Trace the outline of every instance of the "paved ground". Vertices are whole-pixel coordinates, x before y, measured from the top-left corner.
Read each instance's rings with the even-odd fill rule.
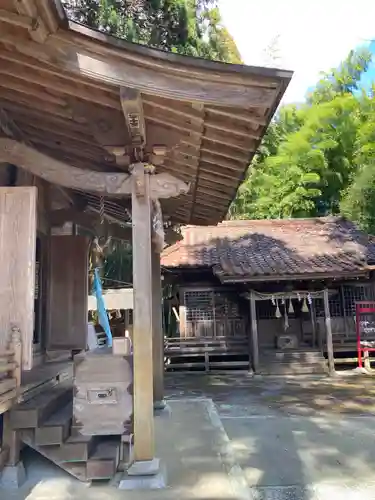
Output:
[[[242,487],[247,494],[246,482],[242,471],[238,472],[231,459],[228,449],[228,440],[212,401],[170,401],[170,412],[165,412],[155,418],[156,438],[156,454],[162,461],[166,469],[168,489],[142,492],[122,491],[115,488],[122,476],[117,477],[112,486],[106,484],[89,487],[75,480],[61,470],[31,451],[25,455],[28,481],[20,491],[0,491],[1,500],[132,500],[199,500],[240,500],[244,497]]]
[[[168,395],[169,399],[209,397],[214,401],[221,421],[230,440],[235,462],[242,468],[253,498],[292,499],[310,500],[317,498],[375,499],[375,386],[373,377],[347,374],[333,378],[309,377],[271,377],[255,378],[248,375],[201,375],[197,374],[186,376],[176,374],[167,378]]]
[[[228,376],[169,374],[166,379],[167,396],[173,414],[156,417],[157,452],[167,466],[169,489],[155,492],[136,492],[120,491],[106,485],[89,488],[75,481],[50,464],[30,453],[27,458],[29,482],[23,490],[16,492],[0,492],[0,500],[139,500],[199,499],[210,500],[360,500],[375,499],[375,388],[372,377],[354,376],[327,378],[253,378],[245,374]]]
[[[372,376],[358,375],[353,372],[344,372],[332,378],[319,376],[311,377],[254,377],[246,373],[234,373],[231,375],[188,374],[170,373],[166,378],[167,397],[174,399],[178,398],[207,397],[212,398],[219,408],[220,415],[229,415],[234,412],[238,416],[239,411],[246,415],[250,414],[299,415],[315,415],[324,413],[331,415],[360,415],[375,416],[375,380]]]

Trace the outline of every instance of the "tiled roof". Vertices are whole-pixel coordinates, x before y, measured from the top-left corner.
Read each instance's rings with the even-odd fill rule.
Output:
[[[322,218],[298,219],[225,221],[216,226],[187,226],[183,228],[183,240],[168,248],[162,253],[161,264],[167,268],[211,268],[221,279],[252,278],[266,276],[319,275],[336,276],[366,271],[366,265],[375,262],[375,244],[370,241],[368,235],[358,230],[353,223],[338,217],[326,217]]]

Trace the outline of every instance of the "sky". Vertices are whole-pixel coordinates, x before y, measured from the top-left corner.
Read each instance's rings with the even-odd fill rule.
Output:
[[[223,21],[234,38],[245,65],[275,66],[294,71],[293,79],[286,92],[283,103],[303,101],[305,94],[319,79],[320,73],[338,65],[346,56],[350,50],[362,45],[370,45],[370,41],[375,39],[375,0],[312,0],[218,0]],[[266,54],[266,50],[271,44],[275,47],[279,59],[275,65]],[[375,76],[375,64],[367,75],[366,83]],[[370,46],[375,55],[375,43]]]

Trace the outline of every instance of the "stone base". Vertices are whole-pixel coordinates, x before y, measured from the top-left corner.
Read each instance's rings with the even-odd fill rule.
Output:
[[[160,467],[160,460],[157,458],[153,458],[155,459],[144,461],[136,461],[132,463],[127,472],[128,476],[150,476],[158,474]]]
[[[165,417],[169,418],[171,415],[171,408],[164,400],[164,407],[162,408],[156,409],[154,406],[154,415],[157,417]]]
[[[150,461],[142,461],[134,462],[120,481],[118,488],[125,490],[150,490],[166,488],[166,474],[165,467],[160,465],[160,460],[156,458]]]
[[[164,409],[166,406],[166,402],[163,398],[162,400],[154,401],[153,406],[154,410],[157,411],[164,410]]]
[[[7,489],[18,489],[23,485],[26,480],[26,476],[25,469],[21,461],[16,465],[12,466],[6,465],[3,470],[0,479],[0,487]]]
[[[293,349],[297,349],[298,347],[298,339],[296,335],[294,334],[281,334],[283,335],[278,335],[276,339],[276,345],[278,349],[287,350]]]

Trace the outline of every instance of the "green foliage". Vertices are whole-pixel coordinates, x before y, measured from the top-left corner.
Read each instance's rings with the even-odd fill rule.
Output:
[[[375,234],[375,105],[374,92],[369,96],[363,93],[360,100],[361,111],[360,115],[356,140],[355,163],[356,168],[353,173],[351,181],[348,186],[342,197],[341,204],[342,213],[349,218],[355,221],[364,229],[370,233]]]
[[[69,17],[74,20],[109,34],[137,43],[164,50],[187,55],[201,57],[232,63],[241,63],[241,58],[233,39],[222,23],[216,0],[65,0],[64,5]]]
[[[357,222],[366,230],[375,230],[375,167],[374,163],[375,143],[375,95],[358,94],[359,82],[371,59],[371,54],[364,50],[351,53],[339,67],[324,75],[302,106],[284,106],[271,124],[245,181],[240,188],[229,214],[231,218],[265,218],[308,217],[342,213]]]
[[[111,252],[106,256],[104,264],[104,270],[102,274],[103,278],[103,284],[105,288],[124,288],[131,285],[133,280],[132,273],[132,247],[128,242],[117,240],[112,243]]]

